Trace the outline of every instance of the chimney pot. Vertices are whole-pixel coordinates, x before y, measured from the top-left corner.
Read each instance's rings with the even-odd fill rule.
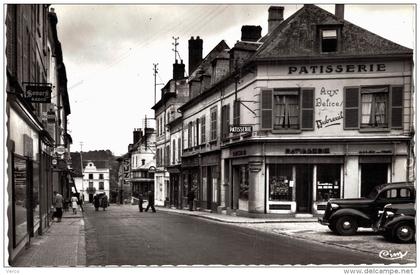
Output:
[[[335,7],[335,13],[336,17],[337,17],[342,20],[344,19],[344,4],[336,4]]]
[[[268,19],[268,33],[269,33],[275,29],[283,20],[284,7],[282,6],[270,6],[269,11],[268,9],[269,14]]]
[[[261,38],[261,31],[263,29],[259,26],[244,25],[241,29],[241,41],[259,41],[257,40]]]
[[[202,61],[203,43],[203,41],[198,35],[196,40],[192,37],[189,41],[189,69],[188,74],[191,75],[191,74],[198,66]]]

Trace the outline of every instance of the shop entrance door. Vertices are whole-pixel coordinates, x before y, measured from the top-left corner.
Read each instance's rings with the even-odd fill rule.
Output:
[[[212,175],[212,171],[211,167],[208,167],[207,170],[207,209],[211,209],[212,207],[212,203],[213,197],[212,199],[213,189]]]
[[[361,166],[361,197],[367,197],[371,191],[375,186],[387,183],[388,165],[387,163],[362,163]]]
[[[312,203],[312,194],[313,170],[313,166],[308,164],[300,164],[295,166],[296,168],[296,196],[297,212],[302,213],[311,213]]]

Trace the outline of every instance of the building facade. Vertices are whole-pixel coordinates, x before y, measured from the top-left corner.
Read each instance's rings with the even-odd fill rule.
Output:
[[[322,214],[328,198],[346,198],[367,196],[372,189],[379,184],[413,180],[414,171],[413,126],[413,56],[411,50],[371,33],[345,20],[340,5],[337,14],[332,14],[314,5],[305,6],[284,21],[282,7],[269,7],[268,35],[261,36],[261,26],[243,26],[241,38],[229,52],[227,57],[222,52],[211,63],[209,78],[189,78],[191,99],[180,108],[183,122],[183,139],[182,170],[185,189],[196,190],[200,208],[231,212],[244,215],[273,214]],[[195,87],[204,87],[202,91],[197,92]]]
[[[21,250],[29,243],[31,238],[39,234],[43,234],[49,226],[51,211],[53,191],[57,191],[65,195],[73,185],[67,162],[69,158],[68,151],[72,139],[67,132],[67,117],[70,113],[70,108],[67,91],[67,84],[65,67],[63,61],[61,47],[56,31],[57,18],[53,10],[49,11],[49,5],[40,4],[16,5],[6,5],[6,19],[5,23],[6,35],[6,128],[7,167],[8,217],[8,242],[9,263],[12,263]]]
[[[110,195],[110,171],[108,162],[99,160],[93,161],[87,160],[83,160],[83,180],[78,182],[82,186],[76,186],[77,190],[80,190],[81,194],[83,194],[84,200],[89,202],[93,202],[94,195],[101,193],[105,193],[109,199]]]
[[[185,65],[176,61],[173,65],[173,78],[161,89],[161,99],[151,108],[155,111],[156,131],[156,160],[155,183],[155,201],[157,205],[169,205],[171,198],[174,202],[174,194],[169,190],[179,190],[179,170],[175,167],[171,167],[172,177],[175,181],[170,181],[171,176],[168,167],[173,166],[171,163],[171,155],[179,149],[180,144],[179,131],[171,131],[170,124],[179,119],[181,115],[178,110],[181,105],[188,101],[188,85],[186,77],[184,77],[185,71]]]
[[[149,191],[154,191],[154,187],[155,179],[154,175],[156,168],[155,154],[156,150],[156,134],[154,128],[147,128],[142,131],[142,129],[135,129],[133,133],[134,137],[134,143],[130,151],[131,159],[131,165],[129,183],[131,186],[131,193],[133,197],[138,197],[141,193],[145,198]]]

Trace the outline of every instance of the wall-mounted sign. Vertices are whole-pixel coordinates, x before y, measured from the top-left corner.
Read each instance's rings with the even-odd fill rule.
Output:
[[[245,149],[241,150],[231,151],[231,156],[235,157],[240,156],[245,156],[247,153]]]
[[[288,74],[323,74],[328,73],[326,74],[333,73],[352,73],[375,72],[386,72],[386,64],[342,64],[334,65],[330,64],[328,65],[319,65],[297,66],[288,66]]]
[[[55,112],[52,110],[51,110],[47,112],[47,123],[55,123],[56,119]]]
[[[52,165],[57,165],[58,163],[57,159],[53,158],[55,159],[52,159]]]
[[[27,85],[24,94],[24,98],[30,102],[35,103],[51,103],[51,98],[52,88],[51,84],[47,83],[32,83]]]
[[[286,148],[285,151],[286,154],[329,154],[330,152],[330,148]]]
[[[229,128],[229,132],[232,133],[236,134],[239,133],[252,133],[252,126],[250,126],[230,125]]]

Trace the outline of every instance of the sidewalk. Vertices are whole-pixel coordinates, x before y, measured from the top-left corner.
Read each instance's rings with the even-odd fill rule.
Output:
[[[65,267],[84,266],[86,262],[85,240],[83,214],[81,211],[74,215],[71,210],[63,213],[63,217],[61,222],[53,222],[50,227],[44,235],[39,236],[31,240],[30,246],[20,254],[12,265],[14,267]]]
[[[155,206],[157,210],[162,211],[187,215],[213,220],[226,223],[243,224],[252,224],[275,223],[296,223],[313,222],[317,222],[317,217],[305,217],[299,218],[291,216],[277,217],[260,217],[256,218],[250,217],[234,216],[225,214],[213,213],[202,211],[192,211],[180,209],[175,209]]]

